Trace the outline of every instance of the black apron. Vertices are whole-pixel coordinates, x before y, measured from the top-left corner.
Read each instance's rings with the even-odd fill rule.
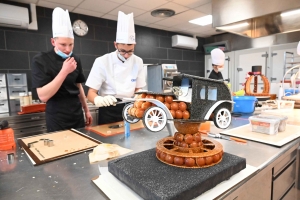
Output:
[[[99,125],[111,123],[122,121],[123,121],[123,117],[122,115],[123,109],[125,105],[124,103],[122,104],[117,104],[116,106],[100,107],[99,106],[98,117],[98,123]]]
[[[82,106],[78,96],[77,96],[67,98],[65,97],[60,99],[56,98],[52,98],[47,102],[46,107],[46,117],[47,131],[50,132],[64,130],[72,128],[80,128],[85,127],[85,123],[82,108]]]

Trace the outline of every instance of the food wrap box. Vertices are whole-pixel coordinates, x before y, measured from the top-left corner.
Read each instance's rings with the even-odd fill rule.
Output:
[[[278,128],[280,123],[280,119],[278,118],[274,118],[274,119],[266,117],[252,116],[248,118],[250,119],[249,120],[251,125],[252,132],[257,132],[266,134],[273,135],[278,133]]]

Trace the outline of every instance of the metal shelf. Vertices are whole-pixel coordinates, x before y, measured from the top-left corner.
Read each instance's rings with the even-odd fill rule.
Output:
[[[294,62],[295,57],[296,58],[300,58],[300,56],[294,56],[294,53],[292,52],[286,52],[288,51],[284,52],[284,65],[283,76],[284,76],[287,70],[293,67],[295,66],[293,65],[300,64],[300,61],[296,62]],[[285,77],[286,80],[286,78],[289,79],[292,75],[293,73],[294,75],[294,69],[292,70],[288,73],[291,76],[289,77]],[[297,70],[296,68],[295,70]]]

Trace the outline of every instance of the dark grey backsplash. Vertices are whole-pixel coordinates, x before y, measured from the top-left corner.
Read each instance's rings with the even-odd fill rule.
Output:
[[[42,51],[46,51],[52,48],[50,40],[52,36],[52,9],[45,8],[37,6],[38,31],[0,27],[0,73],[27,73],[28,81],[28,89],[31,90],[31,61],[34,55]],[[176,63],[180,72],[186,73],[199,76],[204,76],[204,52],[202,46],[204,42],[204,38],[198,38],[198,46],[197,50],[176,49],[171,47],[171,35],[182,34],[135,25],[137,43],[135,49],[135,54],[143,59],[145,64],[168,63]],[[87,78],[93,64],[94,60],[98,57],[115,50],[113,43],[115,39],[117,22],[110,20],[94,17],[74,13],[70,13],[71,22],[77,19],[82,19],[89,25],[89,31],[87,35],[83,37],[79,37],[75,35],[75,44],[73,52],[80,56],[85,74]],[[33,98],[38,98],[33,90]],[[84,91],[87,91],[86,86]]]

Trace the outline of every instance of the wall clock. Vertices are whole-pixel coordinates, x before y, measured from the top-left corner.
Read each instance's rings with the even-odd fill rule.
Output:
[[[88,26],[84,21],[80,20],[75,20],[72,27],[74,32],[77,36],[85,36],[88,32]]]

